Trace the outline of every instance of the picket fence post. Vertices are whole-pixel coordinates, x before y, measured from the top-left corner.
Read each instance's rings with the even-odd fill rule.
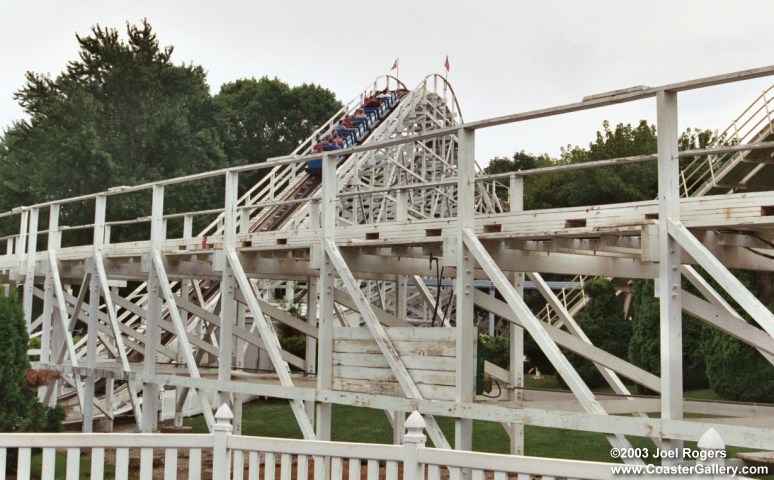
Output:
[[[418,411],[414,411],[405,422],[406,433],[403,438],[404,450],[404,480],[424,480],[424,465],[418,462],[418,453],[420,449],[425,447],[426,437],[423,432],[427,425],[424,419]]]
[[[231,421],[234,417],[232,411],[225,403],[220,406],[215,415],[216,422],[213,427],[213,478],[223,479],[226,480],[231,478],[230,465],[231,465],[230,458],[231,456],[227,446],[227,439],[233,430]]]

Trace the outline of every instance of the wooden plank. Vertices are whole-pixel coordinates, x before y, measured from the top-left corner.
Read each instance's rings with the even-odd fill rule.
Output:
[[[55,480],[55,470],[56,464],[55,460],[56,450],[53,448],[44,448],[43,451],[41,468],[42,478],[41,480]],[[5,478],[4,474],[2,478]]]
[[[367,480],[379,480],[379,462],[375,460],[368,460],[367,465]]]
[[[421,355],[441,357],[454,357],[456,350],[456,342],[396,342],[393,344],[398,355]],[[343,353],[377,354],[381,352],[379,348],[374,341],[360,340],[334,340],[334,352]]]
[[[360,480],[361,476],[361,463],[360,459],[354,458],[350,458],[348,461],[348,480]]]
[[[344,366],[342,367],[334,367],[333,371],[334,379],[358,380],[362,380],[378,382],[385,381],[392,382],[397,380],[390,368],[375,368]],[[448,374],[440,373],[436,371],[420,370],[409,371],[412,380],[417,384],[455,386],[454,373]]]
[[[291,456],[290,454],[281,454],[281,465],[280,480],[291,480],[292,469]]]
[[[276,463],[275,454],[270,452],[266,452],[264,459],[264,478],[267,480],[274,480],[276,477]]]
[[[104,448],[94,448],[91,452],[91,475],[90,480],[103,480],[104,476],[105,452]]]
[[[343,472],[343,459],[339,457],[333,457],[331,460],[331,480],[342,480]]]
[[[31,464],[31,448],[18,448],[17,469],[17,480],[29,480],[30,476]]]
[[[398,463],[393,461],[386,461],[386,480],[398,480]]]
[[[153,480],[153,448],[140,448],[140,480]]]
[[[177,480],[177,449],[173,448],[165,448],[164,471],[164,480]]]
[[[116,451],[116,464],[115,468],[116,480],[129,480],[129,448],[117,448]]]
[[[400,386],[397,382],[364,382],[361,380],[356,380],[334,379],[333,384],[334,390],[339,390],[356,393],[366,393],[380,395],[386,395],[407,398]],[[454,388],[446,386],[417,384],[417,387],[424,398],[431,400],[442,400],[453,401],[454,397]]]
[[[409,371],[420,368],[426,370],[454,372],[454,364],[453,357],[445,356],[439,356],[417,355],[413,356],[403,354],[401,358]],[[341,366],[356,366],[380,368],[388,368],[388,364],[381,354],[371,354],[349,353],[334,352],[333,357],[333,364]]]
[[[189,480],[201,480],[201,449],[197,448],[189,449],[189,470],[188,472],[189,476]]]
[[[432,465],[432,464],[427,466],[427,470],[428,480],[440,480],[440,467],[437,465]]]
[[[80,476],[80,449],[76,448],[70,448],[67,450],[66,471],[66,480],[79,480]]]
[[[308,456],[304,455],[297,455],[297,474],[296,476],[297,480],[307,480],[309,475],[309,471]],[[249,480],[253,480],[251,476]]]
[[[454,330],[450,328],[436,327],[438,328],[398,327],[383,327],[388,337],[393,343],[419,341],[417,342],[430,341],[455,342]],[[373,341],[373,337],[368,328],[360,327],[334,327],[333,331],[334,339],[369,340]]]
[[[233,465],[232,474],[234,478],[244,478],[244,451],[240,450],[233,450]]]

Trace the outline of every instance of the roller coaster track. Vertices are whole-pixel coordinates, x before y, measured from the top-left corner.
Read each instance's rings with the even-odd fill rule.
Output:
[[[379,223],[397,215],[397,197],[378,190],[395,184],[399,178],[406,184],[429,183],[428,189],[408,197],[408,216],[419,219],[454,215],[453,185],[432,185],[456,175],[455,141],[435,140],[422,144],[409,153],[404,146],[345,156],[337,169],[341,193],[350,193],[339,207],[339,222],[343,224]],[[319,196],[320,178],[305,172],[303,162],[274,166],[252,187],[239,198],[237,206],[240,232],[293,231],[310,221],[309,200]],[[394,83],[400,101],[369,132],[363,143],[384,140],[397,136],[408,136],[461,123],[461,114],[453,91],[441,76],[427,76],[414,90],[409,91],[396,78],[384,77],[386,84]],[[116,295],[113,299],[120,310],[117,319],[124,334],[128,337],[140,338],[144,331],[144,321],[139,313],[148,302],[147,284],[142,284],[122,299]],[[202,311],[217,312],[220,295],[219,282],[207,280],[172,282],[176,296],[198,306]],[[317,138],[326,134],[347,114],[359,107],[368,92],[368,88],[337,112],[294,150],[290,155],[308,155]],[[130,398],[128,386],[124,385],[113,391],[111,415],[126,413],[133,408],[137,411],[136,398]],[[162,347],[157,361],[176,363],[180,355],[177,345],[177,335],[169,329],[162,337]],[[386,308],[393,292],[383,284],[369,282],[364,286],[369,298]],[[222,214],[199,233],[203,249],[210,248],[207,242],[223,234],[224,219]],[[499,200],[482,189],[484,195],[479,195],[478,207],[480,211],[503,211]],[[198,362],[213,350],[204,339],[213,338],[212,325],[201,332],[204,340],[198,342]],[[189,315],[186,330],[205,329],[203,318]],[[131,362],[140,362],[144,355],[135,343],[127,352]],[[304,360],[286,353],[285,360],[295,367],[304,368]],[[76,358],[86,357],[86,343],[84,339],[75,345]],[[75,389],[65,390],[62,399],[75,399]],[[169,322],[170,313],[165,307],[162,313],[163,321]],[[114,355],[102,344],[99,355]],[[265,296],[277,286],[263,285]],[[379,77],[369,88],[374,91],[383,79]],[[72,309],[78,299],[67,297]],[[135,385],[134,390],[141,391],[141,385]],[[186,393],[178,402],[185,401]]]

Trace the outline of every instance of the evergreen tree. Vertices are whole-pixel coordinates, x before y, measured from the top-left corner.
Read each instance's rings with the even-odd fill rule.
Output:
[[[0,386],[0,432],[28,432],[57,430],[61,428],[61,421],[64,417],[64,410],[60,407],[49,409],[38,401],[35,388],[28,381],[30,366],[27,354],[29,340],[22,310],[16,295],[5,296],[0,293],[0,332],[4,332],[0,337]]]

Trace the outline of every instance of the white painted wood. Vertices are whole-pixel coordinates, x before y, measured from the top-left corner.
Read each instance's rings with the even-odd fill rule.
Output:
[[[335,457],[331,459],[331,480],[342,480],[343,472],[343,459],[339,457]]]
[[[290,376],[288,364],[282,359],[280,346],[275,332],[271,323],[266,321],[251,285],[244,272],[235,251],[230,247],[226,247],[225,251],[227,262],[231,267],[231,271],[236,283],[244,296],[253,315],[254,323],[264,341],[272,363],[282,385],[288,387],[293,387],[293,381]],[[297,421],[306,439],[311,439],[316,437],[314,429],[307,415],[303,402],[293,399],[290,404]]]
[[[428,465],[427,468],[427,476],[428,480],[440,480],[440,467],[437,465]]]
[[[325,457],[317,456],[313,456],[313,480],[326,480],[328,474],[326,468],[327,463]]]
[[[31,448],[18,448],[17,469],[17,480],[29,480],[30,476],[31,462]]]
[[[102,257],[99,252],[95,252],[94,257],[94,269],[107,309],[109,321],[111,327],[114,340],[116,344],[122,367],[125,372],[130,371],[130,367],[126,349],[119,328],[119,321],[112,300],[112,296],[110,292],[108,279],[105,271]],[[135,422],[140,426],[138,421],[141,416],[141,409],[135,385],[128,381],[127,388],[129,392],[132,409],[134,414]]]
[[[153,448],[140,448],[140,480],[153,480]]]
[[[56,450],[52,448],[45,448],[42,453],[41,470],[42,480],[54,480],[55,476],[55,470],[56,462],[55,460]]]
[[[480,469],[473,469],[472,472],[472,480],[484,480],[485,476],[484,474],[484,470]]]
[[[79,480],[80,476],[80,449],[76,448],[70,448],[67,450],[66,465],[66,480]]]
[[[0,448],[0,476],[1,474],[4,478],[5,477],[6,471],[7,453],[7,449],[5,448]]]
[[[367,480],[379,480],[379,462],[375,460],[370,460],[370,458],[367,462]]]
[[[406,395],[411,398],[422,398],[421,393],[412,379],[386,332],[371,308],[369,303],[363,295],[356,280],[346,264],[334,242],[326,239],[325,246],[325,255],[331,262],[345,286],[347,291],[357,305],[357,309],[363,317],[367,326]],[[440,428],[433,418],[428,418],[428,432],[438,448],[449,448],[449,444]]]
[[[276,461],[274,453],[266,452],[264,458],[264,476],[265,480],[270,480],[275,479],[276,473]]]
[[[143,365],[144,371],[153,374],[156,370],[156,361],[155,354],[160,344],[161,335],[158,323],[162,316],[162,309],[159,280],[155,269],[148,265],[148,277],[146,285],[147,293],[147,312],[145,334],[145,351]],[[150,242],[145,253],[148,263],[153,262],[149,257],[160,247],[164,240],[163,216],[164,206],[164,186],[154,185],[152,192],[152,203],[150,229]],[[157,428],[159,401],[159,388],[157,384],[145,383],[143,387],[143,398],[141,420],[141,431],[148,434]]]
[[[522,321],[524,326],[554,366],[587,411],[600,415],[605,415],[604,409],[549,335],[546,331],[545,325],[536,318],[529,309],[502,272],[493,261],[491,257],[472,232],[466,228],[463,232],[464,242],[476,260],[486,272],[508,304]],[[608,439],[612,445],[621,448],[628,448],[631,444],[621,435],[608,435]],[[643,463],[638,459],[630,459],[636,463]]]
[[[248,480],[260,480],[260,468],[259,453],[254,451],[250,451],[248,458]],[[298,465],[299,478],[303,479],[307,477],[300,475],[302,463],[302,458],[299,456]],[[306,457],[303,457],[303,464],[306,465]]]
[[[26,264],[26,269],[23,290],[22,304],[28,332],[31,333],[33,297],[34,282],[35,274],[35,254],[37,247],[38,224],[39,216],[39,208],[32,207],[29,211],[29,227],[27,239],[26,250],[27,254],[25,258]]]
[[[679,178],[677,93],[662,91],[657,94],[658,155],[658,172],[659,232],[658,236],[659,258],[659,280],[658,287],[660,306],[661,388],[661,418],[679,419],[683,418],[682,325],[681,298],[680,245],[670,236],[669,223],[680,220],[680,193]],[[676,441],[668,441],[662,446],[668,449],[681,448],[681,443]]]
[[[494,480],[507,480],[508,477],[506,472],[500,471],[495,471],[493,476]]]
[[[91,452],[91,473],[90,480],[103,480],[104,476],[105,458],[105,449],[101,448],[93,448]]]
[[[281,454],[281,473],[280,480],[291,480],[292,471],[291,454]]]
[[[398,480],[398,463],[393,461],[387,461],[385,469],[385,475],[386,480]]]
[[[115,469],[116,475],[116,480],[128,480],[129,476],[129,448],[117,448],[116,451],[116,465]]]
[[[774,315],[723,265],[692,235],[684,225],[674,221],[670,221],[668,226],[670,235],[709,273],[734,299],[770,336],[774,336]]]
[[[232,473],[233,471],[234,478],[242,478],[238,475],[244,475],[245,466],[244,455],[244,451],[240,450],[232,450],[233,464]],[[236,420],[236,414],[235,417]]]
[[[165,449],[164,466],[164,480],[177,480],[178,462],[177,449],[171,448]]]
[[[182,354],[186,364],[189,374],[193,378],[200,378],[200,375],[196,360],[191,349],[189,342],[189,336],[179,312],[176,301],[176,297],[172,291],[161,256],[157,250],[152,254],[153,267],[156,273],[161,291],[167,303],[167,311],[172,320],[178,340],[178,349],[182,350]],[[211,431],[215,421],[213,414],[208,392],[197,390],[205,419],[209,430]]]
[[[195,448],[189,450],[189,471],[188,469],[189,480],[201,480],[201,449]]]
[[[361,463],[360,459],[354,458],[349,458],[348,463],[348,480],[361,480]]]

